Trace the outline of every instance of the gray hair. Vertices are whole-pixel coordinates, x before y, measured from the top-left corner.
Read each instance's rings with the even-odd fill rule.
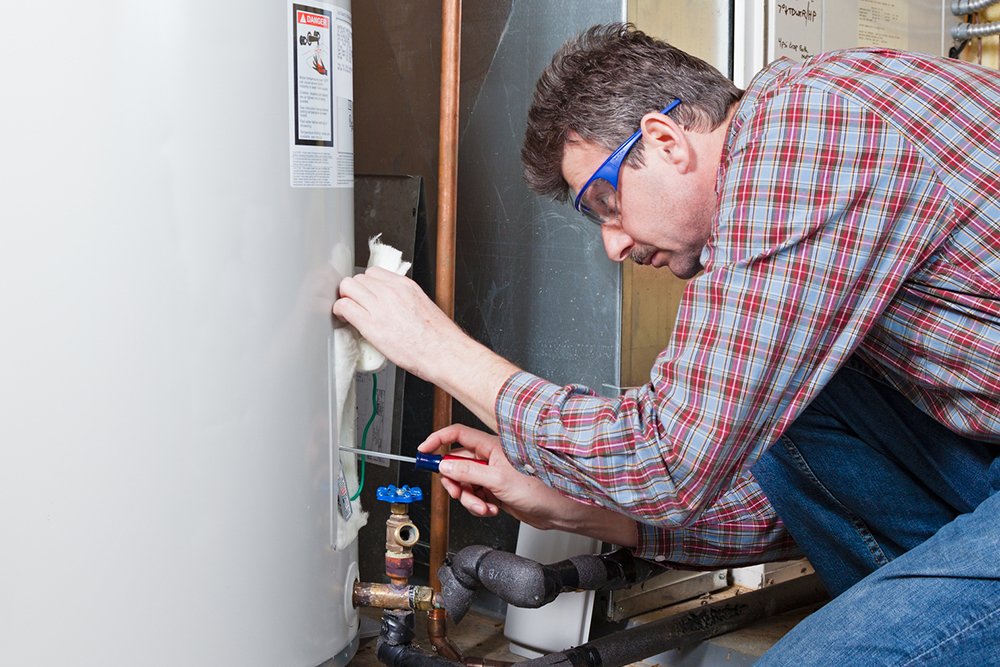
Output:
[[[743,92],[711,65],[658,39],[648,36],[630,24],[597,25],[563,45],[538,80],[529,112],[527,129],[521,154],[529,187],[536,192],[565,202],[570,190],[560,171],[563,153],[570,130],[575,131],[584,139],[612,151],[638,129],[641,118],[647,113],[661,110],[675,99],[681,99],[683,103],[669,114],[686,129],[698,132],[711,131],[723,124],[730,110],[741,98]],[[630,166],[642,165],[641,138],[626,160]]]

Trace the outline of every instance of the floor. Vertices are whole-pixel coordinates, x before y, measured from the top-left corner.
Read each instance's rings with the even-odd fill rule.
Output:
[[[654,656],[636,665],[636,667],[749,667],[771,646],[816,607],[808,607],[801,610],[775,617],[735,632],[689,647]],[[469,657],[518,662],[526,659],[509,651],[509,642],[503,633],[503,622],[470,612],[459,626],[449,623],[448,630],[449,638]],[[365,608],[362,612],[362,632],[361,645],[348,667],[381,667],[375,655],[375,645],[380,623],[381,611]],[[431,651],[426,630],[426,615],[418,612],[416,616],[416,644]],[[709,596],[707,600],[677,605],[679,612],[713,598]]]

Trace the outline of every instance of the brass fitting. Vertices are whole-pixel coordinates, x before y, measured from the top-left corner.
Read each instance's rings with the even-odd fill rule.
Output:
[[[392,503],[390,515],[386,522],[386,573],[395,585],[399,586],[404,585],[413,572],[413,561],[412,548],[419,538],[419,530],[410,520],[408,514],[408,505],[403,503]]]
[[[441,607],[432,588],[425,586],[408,586],[400,588],[391,584],[371,583],[363,583],[359,581],[355,581],[352,593],[352,601],[355,608],[368,607],[387,609],[429,611]]]
[[[410,521],[407,511],[408,505],[400,503],[392,503],[390,515],[386,522],[386,550],[405,553],[410,552],[413,545],[419,540],[419,529]]]

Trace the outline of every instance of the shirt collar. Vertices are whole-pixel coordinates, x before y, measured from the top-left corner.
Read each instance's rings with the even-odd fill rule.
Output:
[[[728,156],[730,145],[746,121],[753,113],[758,104],[776,90],[788,77],[792,70],[797,69],[797,64],[790,59],[782,57],[768,65],[756,75],[752,79],[738,105],[731,124],[723,155],[724,159]]]

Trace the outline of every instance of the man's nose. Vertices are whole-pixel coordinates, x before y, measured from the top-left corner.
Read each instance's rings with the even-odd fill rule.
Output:
[[[607,254],[612,261],[618,262],[622,262],[628,258],[631,250],[634,245],[634,240],[623,230],[619,224],[613,223],[606,223],[601,226],[602,237]]]

